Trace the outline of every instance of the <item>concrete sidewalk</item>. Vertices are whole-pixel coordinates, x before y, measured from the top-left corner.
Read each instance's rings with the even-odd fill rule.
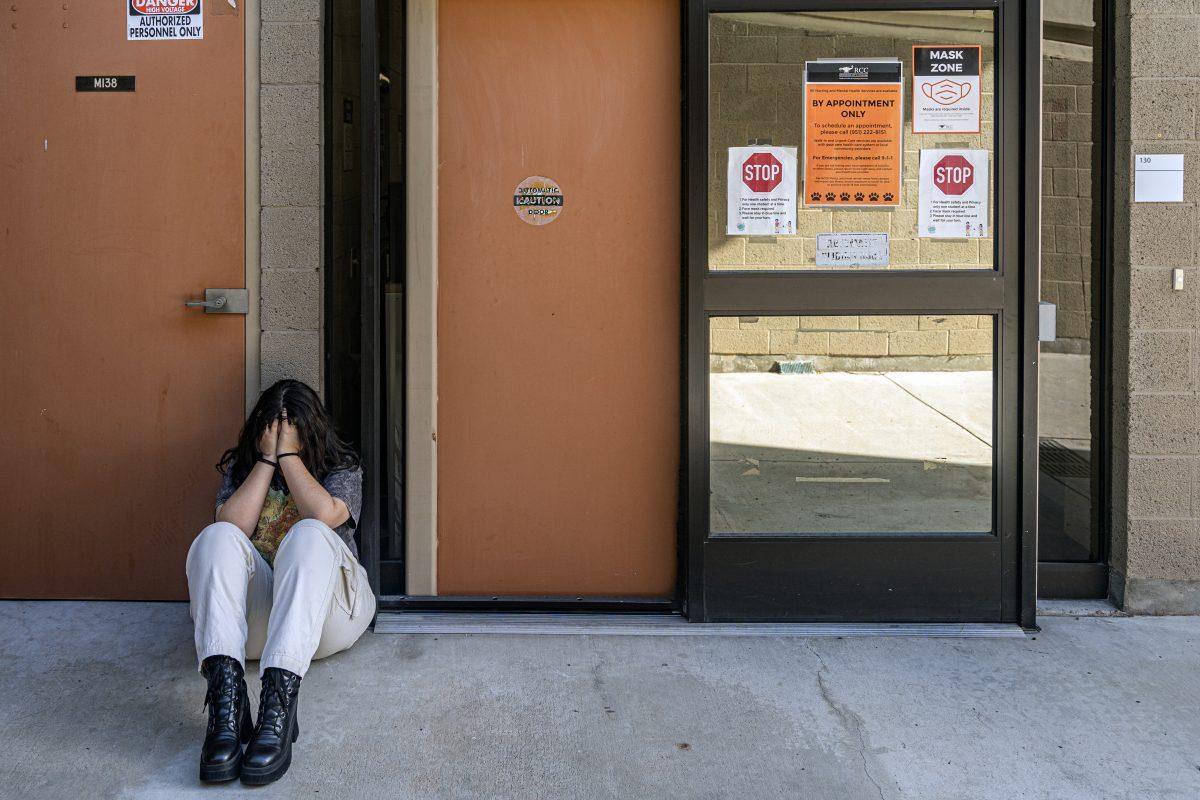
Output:
[[[974,531],[990,529],[992,518],[992,372],[967,372],[845,373],[782,375],[767,373],[724,373],[711,375],[712,525],[723,533]]]
[[[993,372],[981,370],[866,372],[835,371],[789,375],[760,372],[712,373],[710,377],[712,525],[722,533],[977,531],[990,529],[993,513]],[[1043,354],[1039,436],[1090,456],[1089,356]],[[1083,558],[1088,556],[1091,531],[1078,531]],[[1086,520],[1088,497],[1083,497],[1082,517]]]
[[[463,798],[616,799],[911,798],[915,800],[1200,798],[1200,618],[1042,618],[1043,632],[1023,639],[602,637],[586,636],[367,636],[352,650],[315,665],[301,688],[301,737],[292,770],[281,782],[262,790],[197,785],[196,758],[204,727],[202,680],[196,675],[186,605],[178,604],[0,602],[0,796],[16,798],[186,797]]]

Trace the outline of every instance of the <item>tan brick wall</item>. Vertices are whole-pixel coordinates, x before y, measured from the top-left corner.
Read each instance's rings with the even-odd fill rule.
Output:
[[[1091,181],[1094,136],[1092,114],[1093,65],[1091,61],[1045,58],[1043,66],[1042,280],[1041,298],[1057,305],[1057,342],[1044,344],[1042,349],[1075,352],[1090,352],[1093,194]]]
[[[776,356],[787,359],[820,356],[866,357],[927,357],[973,355],[990,355],[992,351],[992,319],[984,315],[921,316],[780,316],[776,317],[750,316],[713,318],[710,332],[710,351],[713,355]]]
[[[711,269],[815,269],[816,234],[826,232],[888,232],[892,269],[980,268],[992,265],[993,240],[922,239],[917,236],[917,204],[919,153],[922,148],[992,148],[993,54],[989,36],[974,35],[984,47],[982,133],[935,136],[911,134],[911,45],[911,39],[865,37],[749,23],[717,15],[713,17],[710,109],[709,262]],[[796,237],[725,236],[727,148],[763,139],[780,146],[797,146],[803,165],[803,62],[824,57],[866,57],[895,56],[904,62],[905,125],[902,205],[895,210],[813,209],[798,208]],[[949,356],[981,353],[980,332],[986,333],[990,353],[991,319],[973,316],[943,319],[911,316],[745,317],[713,320],[712,354],[727,356],[819,356],[924,358],[945,357],[947,366],[957,363]],[[970,43],[973,35],[959,31],[953,41]],[[968,329],[970,335],[950,336],[946,328]]]

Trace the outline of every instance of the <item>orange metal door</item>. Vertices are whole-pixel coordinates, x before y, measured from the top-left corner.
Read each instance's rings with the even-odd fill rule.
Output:
[[[438,594],[671,596],[675,587],[680,361],[680,11],[672,0],[548,3],[541,0],[443,0],[439,5]],[[535,174],[554,179],[564,191],[563,213],[551,223],[535,227],[520,220],[513,208],[514,188]]]
[[[244,286],[244,46],[242,17],[225,2],[205,2],[203,41],[126,41],[124,4],[21,2],[7,8],[0,38],[0,274],[0,485],[5,507],[0,524],[0,597],[183,599],[185,550],[198,529],[211,520],[217,475],[212,465],[235,437],[244,408],[245,317],[186,310],[183,301],[203,297],[203,288]],[[76,75],[134,75],[136,91],[76,93]]]

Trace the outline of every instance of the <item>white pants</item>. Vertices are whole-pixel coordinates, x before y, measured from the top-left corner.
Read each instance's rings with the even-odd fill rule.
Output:
[[[235,658],[245,667],[245,660],[260,659],[259,674],[269,667],[279,667],[304,677],[311,661],[349,648],[363,633],[375,614],[375,599],[365,571],[339,536],[324,523],[306,518],[292,526],[277,550],[272,569],[238,527],[225,521],[207,526],[194,540],[187,555],[186,568],[198,663],[217,653]]]

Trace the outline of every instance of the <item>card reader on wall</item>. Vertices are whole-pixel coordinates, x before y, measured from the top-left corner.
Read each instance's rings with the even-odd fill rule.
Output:
[[[1039,301],[1039,342],[1052,342],[1056,340],[1056,305],[1052,303],[1044,301]]]

